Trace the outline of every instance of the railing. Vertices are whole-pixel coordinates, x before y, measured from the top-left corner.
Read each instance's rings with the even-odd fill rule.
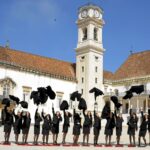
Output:
[[[117,96],[122,97],[126,95],[126,92],[121,92],[117,93],[113,92],[105,92],[104,95],[106,96],[110,96],[114,95]],[[145,90],[147,91],[142,92],[140,95],[150,95],[150,90]],[[133,94],[135,96],[138,94]]]

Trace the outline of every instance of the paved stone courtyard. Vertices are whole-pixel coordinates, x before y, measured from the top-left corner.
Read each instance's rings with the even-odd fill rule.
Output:
[[[104,132],[104,128],[102,128],[99,139],[99,143],[102,144],[102,147],[93,147],[93,134],[91,131],[90,138],[90,144],[92,144],[88,147],[83,146],[73,147],[74,146],[65,147],[61,145],[59,146],[23,146],[14,144],[14,137],[13,130],[10,138],[11,144],[10,146],[4,145],[0,145],[0,150],[34,150],[41,150],[54,149],[52,150],[59,149],[63,150],[72,149],[121,149],[119,148],[124,149],[145,149],[146,150],[150,149],[150,146],[144,147],[139,147],[141,148],[135,147],[128,147],[129,141],[129,139],[127,133],[127,127],[123,127],[123,131],[120,143],[124,145],[123,147],[115,147],[116,142],[115,131],[115,130],[112,138],[112,142],[113,146],[111,147],[106,147],[104,146],[105,140]],[[72,143],[72,137],[73,139],[72,132],[72,128],[71,126],[69,132],[67,136],[66,142],[71,143]],[[30,132],[28,140],[29,144],[32,144],[33,140],[33,125],[32,127],[31,125]],[[0,127],[1,136],[0,137],[0,141],[2,142],[4,138],[3,133],[3,127]],[[60,132],[58,140],[58,143],[61,143],[62,141],[62,133]],[[52,143],[52,134],[50,134],[49,141],[49,143]],[[39,140],[41,143],[42,141],[42,135],[40,135]],[[20,133],[19,141],[21,142],[22,138],[22,136]],[[82,142],[82,135],[81,133],[79,141]],[[136,144],[137,142],[138,132],[137,131],[136,140]],[[149,142],[148,139],[148,133],[146,137],[147,141],[148,142]],[[62,131],[61,127],[60,126],[60,131]],[[141,141],[143,142],[142,139]]]

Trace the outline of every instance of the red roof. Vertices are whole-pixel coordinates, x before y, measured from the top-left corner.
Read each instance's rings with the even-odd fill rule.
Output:
[[[24,68],[33,70],[41,72],[46,73],[63,77],[70,78],[74,79],[75,81],[75,64],[67,62],[54,59],[41,56],[35,55],[20,51],[7,48],[1,47],[0,48],[0,61],[3,62],[11,63],[11,64],[22,67]]]
[[[76,81],[76,76],[75,63],[72,63],[59,60],[32,54],[21,51],[10,49],[11,48],[0,47],[0,62],[8,63],[15,66],[35,71],[52,75],[56,77],[58,77],[58,76],[62,79],[67,78],[68,80],[72,80]],[[105,80],[118,80],[130,78],[135,77],[139,77],[143,76],[150,75],[150,50],[146,51],[145,51],[138,53],[133,54],[128,57],[128,58],[114,74],[112,72],[108,71],[104,71],[103,75]]]
[[[131,54],[128,58],[120,67],[115,73],[113,78],[114,80],[118,80],[132,78],[145,76],[150,75],[150,50],[146,50],[148,51],[145,51],[137,53]]]

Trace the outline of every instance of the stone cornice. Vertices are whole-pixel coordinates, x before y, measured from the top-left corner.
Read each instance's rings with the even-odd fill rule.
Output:
[[[100,20],[95,18],[87,17],[87,18],[75,21],[77,22],[75,23],[79,26],[77,27],[81,27],[81,28],[86,26],[90,24],[93,24],[94,25],[102,28],[104,24],[104,22],[101,18]]]
[[[102,53],[106,50],[99,47],[92,45],[87,45],[85,46],[76,48],[77,55],[86,53],[91,51],[96,52],[99,54],[104,54]]]
[[[35,69],[23,67],[16,64],[4,61],[0,61],[0,66],[4,66],[2,67],[7,68],[15,69],[19,71],[22,71],[32,73],[34,74],[46,76],[62,80],[64,80],[72,82],[77,82],[77,79],[75,78],[63,76],[57,74],[53,74],[45,72],[40,71]]]
[[[139,77],[125,79],[117,80],[104,80],[104,84],[111,83],[112,83],[112,86],[125,85],[138,84],[142,84],[150,82],[150,75],[147,76]]]

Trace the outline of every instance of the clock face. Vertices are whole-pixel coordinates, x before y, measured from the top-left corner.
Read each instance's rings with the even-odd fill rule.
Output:
[[[100,17],[100,14],[98,10],[95,10],[94,13],[95,17],[98,18]]]
[[[83,18],[87,17],[87,10],[83,10],[81,13],[81,17]]]

